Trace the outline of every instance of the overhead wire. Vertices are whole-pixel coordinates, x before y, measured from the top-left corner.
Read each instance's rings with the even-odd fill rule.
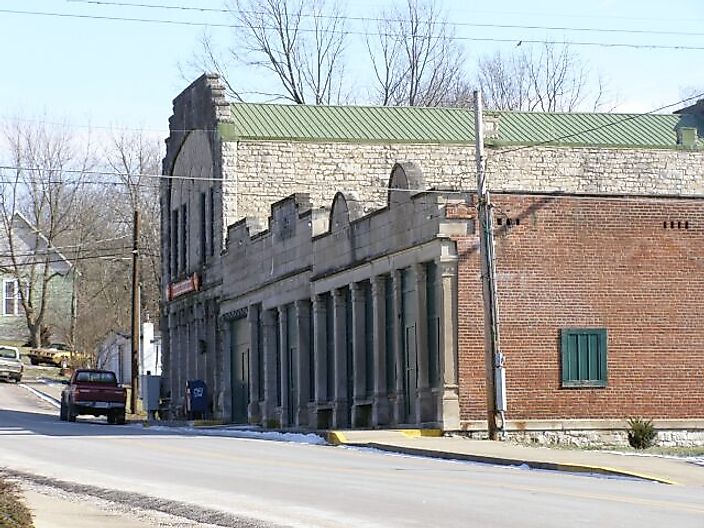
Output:
[[[237,29],[248,29],[251,27],[241,24],[233,24],[179,20],[115,16],[94,15],[40,11],[30,11],[11,9],[0,9],[0,13],[51,17],[115,21],[177,25]],[[670,45],[649,43],[651,44],[616,42],[578,41],[569,41],[569,45],[580,46],[615,48],[650,49],[704,51],[704,46],[697,46],[680,44]],[[451,40],[461,41],[482,42],[536,44],[560,45],[565,43],[565,40],[535,39],[517,37],[511,38],[485,37],[447,36]],[[361,36],[380,36],[397,37],[398,33],[373,32],[365,31],[351,31],[331,30],[330,33],[347,34]],[[320,31],[313,28],[297,28],[299,32],[315,32]],[[277,29],[273,27],[261,26],[260,29]]]
[[[616,28],[532,25],[487,23],[456,21],[443,21],[438,24],[444,26],[507,29],[518,29],[559,31],[637,34],[679,36],[689,36],[704,37],[702,32],[650,30]],[[232,14],[234,10],[226,8],[208,8],[189,6],[182,6],[170,4],[156,4],[94,0],[66,0],[70,3],[85,4],[106,7],[130,7],[192,12]],[[305,18],[343,20],[365,22],[395,22],[400,23],[411,22],[411,19],[394,17],[385,18],[379,17],[339,15],[327,15],[315,13],[301,13],[300,17]],[[245,14],[259,15],[266,14],[265,12],[242,10]]]

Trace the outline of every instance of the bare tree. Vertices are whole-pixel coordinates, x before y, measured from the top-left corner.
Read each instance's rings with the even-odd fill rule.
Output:
[[[80,200],[83,181],[92,162],[90,141],[78,149],[76,140],[63,128],[50,129],[45,125],[23,125],[18,121],[6,129],[5,139],[12,157],[13,166],[3,171],[0,211],[6,248],[5,267],[16,280],[18,299],[25,318],[32,346],[40,346],[47,337],[49,306],[52,300],[51,281],[63,272],[70,273],[70,269],[59,270],[65,264],[53,248],[74,225],[75,217],[73,213]]]
[[[433,0],[407,0],[404,6],[397,5],[382,14],[377,25],[378,41],[366,40],[376,80],[376,100],[383,105],[436,106],[451,103],[458,92],[457,88],[464,84],[464,53],[457,43],[444,15]]]
[[[143,263],[141,280],[142,288],[142,308],[151,317],[154,322],[158,323],[160,300],[161,267],[160,262],[160,218],[159,185],[157,177],[160,173],[160,164],[162,155],[160,142],[149,139],[142,134],[129,134],[123,133],[112,137],[110,146],[104,155],[110,169],[124,186],[129,200],[114,204],[116,219],[121,225],[132,226],[134,211],[141,211],[141,224],[139,244]]]
[[[206,33],[202,36],[200,52],[190,64],[189,69],[206,69],[220,74],[231,96],[238,100],[244,100],[254,96],[263,96],[273,99],[283,99],[299,104],[331,104],[344,99],[344,53],[348,35],[346,19],[342,4],[333,0],[232,0],[226,4],[237,26],[230,45],[224,53],[217,49],[211,37]],[[270,91],[249,88],[246,81],[248,75],[235,74],[233,68],[245,67],[250,71],[258,71],[266,73],[274,87]]]
[[[568,43],[560,44],[546,43],[540,47],[529,47],[508,55],[498,52],[491,56],[484,57],[479,60],[477,82],[481,89],[487,106],[492,109],[554,112],[559,111],[573,111],[585,105],[596,111],[601,105],[604,92],[603,81],[599,79],[596,93],[590,92],[588,88],[590,73],[581,57],[572,50]]]

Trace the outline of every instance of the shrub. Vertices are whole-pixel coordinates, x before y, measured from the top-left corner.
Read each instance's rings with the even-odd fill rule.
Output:
[[[657,433],[652,423],[652,420],[646,420],[639,418],[630,418],[628,422],[629,426],[628,437],[629,444],[636,449],[646,449],[652,446],[657,435]]]

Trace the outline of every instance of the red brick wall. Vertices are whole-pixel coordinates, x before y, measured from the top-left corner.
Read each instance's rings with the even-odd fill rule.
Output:
[[[496,230],[497,270],[502,348],[507,359],[508,419],[623,418],[633,416],[652,418],[704,418],[704,200],[506,195],[492,195],[496,216],[505,224]],[[456,239],[459,256],[459,362],[461,419],[466,420],[486,419],[482,302],[477,237]],[[602,327],[608,330],[608,383],[606,388],[561,388],[559,330],[566,327]],[[506,217],[519,220],[521,224],[506,227]]]

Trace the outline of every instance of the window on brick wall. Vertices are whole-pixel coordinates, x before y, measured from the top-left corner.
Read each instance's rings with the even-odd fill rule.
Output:
[[[566,328],[561,330],[561,378],[563,387],[605,387],[607,383],[607,330],[602,328]]]

